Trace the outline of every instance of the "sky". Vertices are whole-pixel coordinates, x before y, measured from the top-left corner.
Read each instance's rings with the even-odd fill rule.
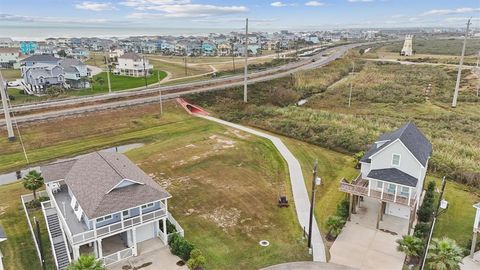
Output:
[[[244,19],[248,17],[250,21],[250,29],[262,31],[286,29],[291,30],[317,30],[339,28],[359,28],[440,27],[463,27],[469,17],[473,17],[473,27],[480,27],[480,0],[310,0],[191,0],[94,0],[90,1],[72,0],[0,0],[0,29],[26,27],[30,29],[34,28],[48,27],[62,29],[67,32],[69,28],[85,27],[139,28],[229,29],[233,31],[243,29]]]

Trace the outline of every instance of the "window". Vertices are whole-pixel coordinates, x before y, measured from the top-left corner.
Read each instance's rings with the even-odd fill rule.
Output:
[[[142,205],[142,209],[149,208],[154,206],[154,203],[149,203],[145,205]]]
[[[123,214],[124,219],[125,217],[129,217],[130,215],[130,211],[129,210],[125,210],[124,209]]]
[[[78,211],[78,207],[79,207],[78,201],[76,201],[74,207],[74,211]]]
[[[400,196],[407,197],[409,196],[409,192],[410,188],[406,187],[402,187],[400,192]]]
[[[109,215],[99,218],[96,219],[97,223],[107,221],[113,219],[112,215]]]
[[[392,157],[392,165],[395,166],[399,166],[400,164],[400,155],[398,154],[393,154]]]
[[[379,181],[375,181],[377,182],[377,187],[378,189],[382,189],[383,185],[383,182]]]
[[[395,189],[396,185],[394,184],[388,184],[388,187],[387,192],[393,194],[395,194]]]

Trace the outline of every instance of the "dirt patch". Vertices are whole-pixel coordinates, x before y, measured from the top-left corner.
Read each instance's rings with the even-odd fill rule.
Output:
[[[234,129],[229,129],[229,130],[224,133],[224,134],[228,134],[232,133],[233,134],[237,137],[241,139],[246,139],[250,137],[251,137],[251,135],[247,133],[241,132],[240,130]]]
[[[226,232],[228,229],[234,227],[239,223],[241,211],[239,209],[235,208],[231,208],[227,209],[223,206],[215,208],[212,213],[210,213],[202,215],[202,217],[213,222],[218,226],[223,229],[222,230]]]
[[[4,214],[6,212],[7,206],[0,206],[0,216]]]
[[[234,148],[236,143],[235,141],[226,139],[227,138],[220,138],[222,137],[215,135],[213,135],[208,138],[212,140],[213,140],[217,143],[214,145],[214,149],[216,150],[221,149]]]

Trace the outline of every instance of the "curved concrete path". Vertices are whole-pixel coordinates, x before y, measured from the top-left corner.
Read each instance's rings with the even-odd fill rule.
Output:
[[[240,130],[247,132],[266,139],[270,140],[278,150],[288,164],[290,180],[296,209],[297,217],[302,228],[308,229],[310,209],[310,202],[301,167],[298,161],[281,140],[277,137],[243,126],[209,116],[199,115],[196,114],[196,116],[212,121]],[[316,220],[313,220],[312,237],[313,261],[326,262],[326,257],[325,248]]]

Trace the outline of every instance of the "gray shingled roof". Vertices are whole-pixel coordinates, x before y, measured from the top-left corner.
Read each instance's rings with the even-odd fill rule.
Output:
[[[426,166],[428,160],[431,155],[432,151],[432,146],[428,139],[422,133],[412,122],[409,122],[404,125],[398,129],[392,132],[383,134],[379,137],[377,141],[386,141],[383,145],[377,148],[374,143],[369,150],[365,154],[360,161],[369,163],[371,162],[370,157],[382,149],[386,147],[396,140],[399,139],[408,149],[423,166]]]
[[[71,73],[75,73],[79,70],[75,67],[78,66],[84,66],[85,64],[81,61],[77,59],[67,59],[69,58],[61,60],[59,64],[61,65],[65,72]]]
[[[26,58],[21,61],[24,62],[56,62],[60,60],[60,59],[55,57],[51,55],[33,55],[31,56]]]
[[[386,168],[388,169],[383,169],[371,170],[367,176],[369,178],[395,183],[407,186],[416,187],[418,179],[410,175],[395,168]]]
[[[73,160],[73,165],[67,162],[48,165],[41,168],[44,177],[47,182],[54,180],[64,179],[85,213],[90,218],[95,218],[154,201],[171,197],[171,195],[157,184],[153,179],[146,174],[123,154],[107,152],[102,151],[89,154]],[[141,183],[120,188],[112,189],[125,179]],[[59,179],[50,179],[50,177],[57,178]]]
[[[141,60],[141,56],[137,54],[132,52],[127,52],[129,53],[126,53],[119,57],[119,58],[124,59],[131,59],[135,61]]]

